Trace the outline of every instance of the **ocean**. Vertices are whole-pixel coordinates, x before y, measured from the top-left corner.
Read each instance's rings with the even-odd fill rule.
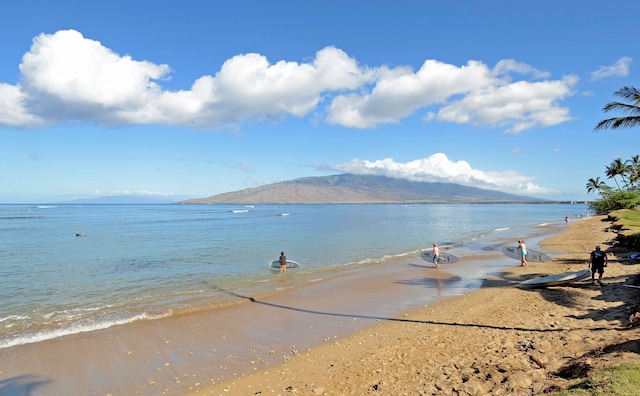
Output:
[[[573,219],[587,213],[586,204],[471,204],[467,205],[391,204],[313,205],[0,205],[0,348],[43,341],[71,334],[96,330],[140,320],[151,320],[191,312],[223,308],[238,301],[238,296],[261,296],[312,283],[346,272],[363,270],[370,266],[388,265],[399,257],[416,256],[436,242],[447,252],[461,257],[496,254],[505,243],[538,234],[541,227],[563,225],[566,214]],[[289,271],[287,277],[268,267],[269,262],[278,258],[280,251],[301,264],[301,268]]]

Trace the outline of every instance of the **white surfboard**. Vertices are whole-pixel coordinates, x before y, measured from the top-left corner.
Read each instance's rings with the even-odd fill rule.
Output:
[[[440,259],[439,263],[442,264],[449,264],[457,262],[459,259],[458,257],[452,254],[446,253],[441,251],[440,254]],[[422,259],[429,262],[433,262],[433,250],[431,249],[429,250],[423,251],[421,254]]]
[[[527,262],[531,263],[536,262],[547,262],[552,260],[551,256],[541,252],[535,250],[527,249],[527,254],[526,258]],[[517,247],[508,246],[502,248],[502,253],[508,257],[519,261],[521,259],[520,252]]]
[[[524,289],[533,288],[537,288],[551,286],[555,286],[560,285],[579,280],[587,278],[591,276],[591,272],[588,268],[580,271],[560,274],[541,277],[532,279],[525,281],[519,283],[519,287]]]
[[[301,265],[297,262],[292,260],[286,260],[287,264],[287,269],[299,268],[300,266]],[[280,263],[279,259],[275,259],[277,260],[270,261],[268,265],[272,268],[279,269],[280,267]]]

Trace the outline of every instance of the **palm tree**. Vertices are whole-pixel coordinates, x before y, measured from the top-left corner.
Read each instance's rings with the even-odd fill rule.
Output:
[[[630,174],[632,168],[628,165],[628,161],[623,162],[619,156],[618,158],[614,159],[610,165],[606,167],[606,171],[605,173],[607,177],[614,180],[620,190],[620,186],[617,181],[616,176],[620,176],[623,182],[626,189],[629,189],[629,184],[624,176]]]
[[[609,188],[604,181],[601,181],[599,177],[594,178],[590,178],[587,183],[586,185],[587,193],[593,193],[591,192],[596,191],[600,194],[610,208],[610,204],[607,198],[603,192],[604,189],[608,189]]]
[[[600,177],[590,178],[587,183],[586,185],[587,193],[591,193],[595,191],[596,191],[602,195],[602,188],[606,187],[606,183],[605,182],[600,180]]]
[[[625,99],[628,103],[623,103],[615,101],[607,104],[603,109],[604,112],[608,112],[614,110],[627,114],[626,116],[616,117],[603,120],[596,125],[595,130],[624,128],[640,126],[640,91],[634,87],[627,87],[625,86],[615,92],[614,94]]]
[[[630,168],[629,173],[629,179],[631,187],[634,187],[636,182],[640,179],[640,155],[636,155],[631,157],[632,158],[626,162],[628,163]]]
[[[616,178],[617,174],[618,176],[620,171],[619,169],[616,165],[614,160],[610,165],[606,167],[606,171],[605,174],[609,179],[613,179],[619,190],[620,186]]]

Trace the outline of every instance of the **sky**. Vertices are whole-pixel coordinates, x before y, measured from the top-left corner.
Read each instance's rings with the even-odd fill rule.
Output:
[[[598,177],[615,187],[604,169],[618,156],[624,160],[640,153],[640,129],[593,131],[598,121],[621,114],[604,113],[602,109],[622,86],[637,86],[640,1],[466,1],[338,0],[130,1],[27,0],[0,2],[0,203],[44,203],[116,195],[137,195],[174,201],[203,197],[304,177],[346,173],[382,175],[418,181],[449,182],[551,200],[596,200],[585,188],[588,179]]]

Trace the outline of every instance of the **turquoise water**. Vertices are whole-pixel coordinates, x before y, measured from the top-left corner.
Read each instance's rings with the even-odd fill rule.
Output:
[[[451,253],[461,256],[495,253],[506,240],[513,240],[533,235],[538,226],[562,223],[566,214],[574,218],[587,210],[586,206],[554,204],[488,205],[158,205],[51,205],[0,205],[0,348],[50,339],[64,335],[104,328],[137,320],[147,320],[193,311],[221,307],[236,300],[235,294],[257,296],[316,281],[342,272],[383,264],[398,257],[417,255],[436,241]],[[278,256],[282,249],[290,259],[302,263],[293,276],[282,277],[266,265]]]

